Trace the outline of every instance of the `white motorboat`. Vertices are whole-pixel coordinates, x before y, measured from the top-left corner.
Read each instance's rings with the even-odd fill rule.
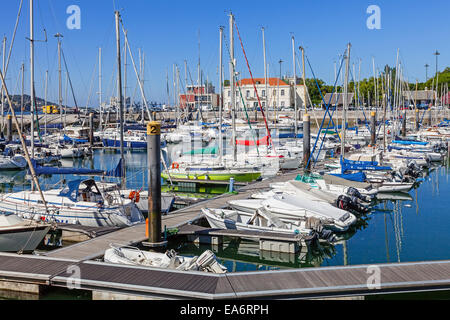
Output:
[[[85,153],[84,150],[86,148],[74,146],[58,146],[56,149],[56,153],[60,155],[62,159],[63,158],[79,158],[83,157]]]
[[[331,230],[340,232],[345,231],[358,220],[352,213],[337,208],[327,203],[305,199],[299,197],[294,195],[283,194],[277,195],[265,200],[245,199],[247,200],[233,200],[228,202],[229,206],[236,210],[253,213],[258,209],[263,208],[278,216],[281,220],[285,219],[296,219],[305,220],[312,217],[320,220],[323,224],[323,226]]]
[[[109,249],[105,250],[104,261],[110,263],[142,266],[177,270],[184,271],[201,271],[215,273],[226,273],[227,271],[226,267],[218,263],[213,252],[207,249],[201,256],[189,257],[178,255],[175,251],[171,250],[163,253],[143,251],[138,248],[111,244]]]
[[[8,156],[1,155],[0,158],[0,170],[22,170],[26,168],[27,167],[27,163],[25,158],[24,157],[20,155]]]
[[[292,220],[288,223],[283,222],[279,218],[268,211],[259,209],[252,213],[242,211],[232,210],[218,209],[202,208],[201,210],[212,228],[227,229],[253,231],[268,232],[294,234],[299,234],[312,237],[314,236],[314,230],[306,227],[306,221]]]
[[[0,213],[0,252],[22,252],[26,253],[34,251],[44,238],[51,227],[51,225],[46,223],[31,221],[27,221],[13,214],[4,213]]]
[[[6,212],[16,214],[26,219],[32,219],[84,225],[89,226],[111,226],[124,227],[145,222],[144,218],[134,202],[129,199],[123,199],[118,193],[112,192],[102,192],[93,179],[77,180],[69,182],[63,189],[54,189],[43,192],[44,198],[47,204],[47,209],[38,191],[24,191],[13,193],[8,193],[0,195],[0,210]]]

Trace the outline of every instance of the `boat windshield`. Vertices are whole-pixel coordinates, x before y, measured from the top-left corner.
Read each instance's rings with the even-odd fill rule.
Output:
[[[79,187],[78,196],[77,200],[79,201],[88,202],[98,202],[103,200],[103,198],[100,191],[97,186],[94,180],[86,180],[81,183]]]
[[[101,193],[93,179],[87,180],[76,180],[68,182],[66,187],[61,191],[59,195],[66,197],[75,202],[81,201],[86,202],[102,202],[103,200]]]

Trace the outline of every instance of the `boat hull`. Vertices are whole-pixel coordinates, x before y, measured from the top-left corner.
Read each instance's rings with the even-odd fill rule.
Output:
[[[34,251],[43,239],[50,229],[50,225],[45,225],[41,226],[23,226],[4,229],[0,228],[0,252],[17,252],[21,251],[25,253]]]
[[[256,180],[261,176],[261,172],[249,173],[222,173],[206,172],[195,174],[197,173],[180,173],[170,172],[170,178],[175,179],[203,180],[222,181],[229,181],[232,177],[237,182],[250,182]],[[166,171],[161,174],[161,177],[165,179],[169,179],[169,175]]]
[[[37,219],[45,221],[53,221],[60,223],[77,224],[94,227],[101,227],[105,226],[112,227],[126,227],[138,223],[146,222],[141,213],[133,202],[120,208],[119,206],[104,207],[100,207],[89,205],[78,204],[70,207],[66,206],[61,207],[61,203],[52,202],[48,202],[50,213],[47,212],[44,205],[37,200],[31,200],[27,198],[4,197],[3,199],[0,199],[0,211],[7,213],[16,214],[26,219]]]

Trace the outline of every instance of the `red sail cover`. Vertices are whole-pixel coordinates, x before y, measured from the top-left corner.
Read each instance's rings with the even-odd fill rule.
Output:
[[[236,140],[236,144],[238,145],[253,146],[255,145],[255,141],[253,140]],[[256,145],[268,145],[269,143],[269,136],[266,136],[256,141]]]

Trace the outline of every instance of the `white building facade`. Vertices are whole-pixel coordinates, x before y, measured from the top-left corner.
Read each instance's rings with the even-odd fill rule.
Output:
[[[301,80],[297,79],[297,84],[294,91],[294,79],[268,78],[267,89],[266,89],[265,78],[254,79],[257,92],[262,106],[264,110],[271,109],[275,109],[280,110],[284,108],[294,108],[294,95],[297,100],[297,108],[305,108],[306,92],[304,85],[300,84]],[[252,79],[241,79],[235,86],[235,92],[236,110],[241,112],[244,103],[247,110],[253,110],[259,107],[258,100],[253,84]],[[231,111],[231,93],[230,86],[226,86],[224,89],[224,107],[225,111]]]

